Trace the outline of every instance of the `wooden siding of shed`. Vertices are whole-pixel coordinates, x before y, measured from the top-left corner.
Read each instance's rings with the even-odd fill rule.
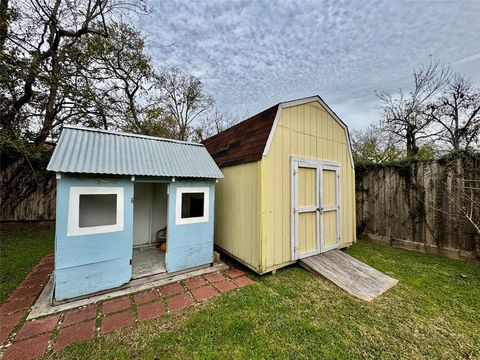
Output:
[[[291,170],[290,166],[291,156],[297,156],[340,163],[341,169],[340,177],[341,209],[341,234],[340,247],[344,247],[354,242],[356,238],[355,227],[355,177],[350,158],[346,130],[317,102],[313,102],[283,109],[268,153],[262,160],[262,201],[265,205],[262,214],[263,227],[262,236],[263,259],[262,272],[270,271],[291,262],[291,241],[290,230],[291,196],[290,192]]]
[[[219,179],[216,189],[215,220],[215,244],[226,252],[239,260],[257,272],[261,272],[259,260],[260,256],[260,202],[261,198],[260,187],[260,161],[221,168],[225,178]]]

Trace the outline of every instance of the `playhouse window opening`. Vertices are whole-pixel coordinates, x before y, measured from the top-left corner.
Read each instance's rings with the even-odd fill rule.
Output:
[[[176,225],[191,224],[205,222],[209,221],[209,187],[178,187],[176,193],[176,200],[175,221]]]
[[[79,227],[82,228],[110,225],[116,225],[117,221],[117,194],[81,194],[79,197]]]
[[[188,218],[204,217],[204,209],[205,193],[201,192],[193,192],[191,193],[182,193],[181,217],[182,219]]]

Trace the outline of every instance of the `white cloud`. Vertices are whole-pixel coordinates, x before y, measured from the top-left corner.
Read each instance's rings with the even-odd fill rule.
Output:
[[[474,62],[478,64],[478,63],[480,60],[480,53],[477,53],[472,55],[464,57],[461,58],[450,63],[454,66],[459,65]]]
[[[447,63],[452,63],[455,69],[466,72],[476,83],[480,82],[480,58],[478,52],[480,1],[437,2],[373,1],[233,1],[172,1],[152,1],[155,12],[147,18],[136,19],[135,23],[151,40],[150,53],[157,65],[176,65],[202,78],[208,90],[216,99],[219,110],[240,114],[253,114],[281,101],[318,94],[351,126],[357,128],[379,116],[374,90],[394,91],[409,85],[413,68],[427,62],[430,55]],[[172,47],[155,46],[175,43]]]

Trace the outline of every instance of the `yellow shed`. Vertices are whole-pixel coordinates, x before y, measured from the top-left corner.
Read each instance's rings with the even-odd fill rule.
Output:
[[[223,172],[224,178],[219,180],[216,191],[214,243],[221,249],[259,274],[269,272],[290,264],[302,258],[351,245],[356,240],[354,166],[347,127],[319,96],[315,96],[278,104],[204,141],[204,144]]]

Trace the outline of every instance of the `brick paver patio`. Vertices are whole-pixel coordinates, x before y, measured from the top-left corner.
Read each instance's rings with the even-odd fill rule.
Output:
[[[75,342],[89,340],[95,337],[104,335],[114,330],[133,325],[134,323],[153,319],[173,311],[179,311],[228,291],[254,283],[242,270],[234,269],[193,278],[161,287],[74,309],[30,321],[24,322],[31,307],[47,282],[53,270],[53,253],[42,259],[15,291],[0,308],[0,356],[1,360],[16,359],[33,359],[41,357],[47,352],[58,351]],[[95,324],[101,324],[98,329]]]
[[[129,297],[128,296],[124,296],[119,298],[103,302],[103,314],[108,314],[120,311],[120,310],[124,310],[131,307],[131,301]]]

